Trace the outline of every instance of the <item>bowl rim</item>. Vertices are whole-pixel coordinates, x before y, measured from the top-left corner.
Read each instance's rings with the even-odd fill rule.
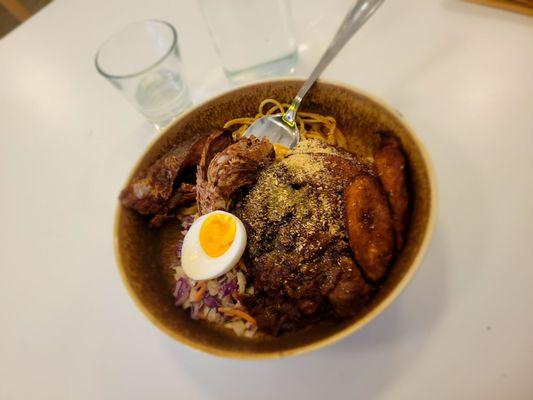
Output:
[[[425,147],[411,125],[400,112],[378,97],[353,85],[331,79],[319,79],[318,82],[340,87],[361,95],[369,99],[396,117],[408,131],[420,153],[427,169],[430,196],[428,220],[423,239],[419,249],[410,266],[397,284],[392,289],[372,310],[353,323],[336,333],[311,343],[291,349],[261,353],[248,353],[214,348],[191,340],[184,335],[179,335],[159,322],[155,316],[146,308],[134,290],[127,278],[119,246],[119,223],[123,210],[122,204],[118,200],[115,211],[113,234],[115,261],[122,281],[134,303],[147,318],[161,331],[171,338],[201,352],[221,357],[245,360],[274,359],[303,354],[328,346],[339,341],[367,325],[392,304],[412,279],[419,268],[423,260],[433,236],[437,209],[437,196],[436,177],[433,164]],[[306,77],[296,76],[286,76],[267,79],[236,86],[204,100],[194,105],[176,118],[150,140],[130,171],[122,187],[129,182],[150,149],[155,145],[157,141],[172,129],[176,122],[184,118],[204,105],[237,90],[266,83],[296,81],[305,81]]]

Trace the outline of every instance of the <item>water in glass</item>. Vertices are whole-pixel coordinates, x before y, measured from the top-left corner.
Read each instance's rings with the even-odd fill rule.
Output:
[[[215,47],[218,52],[227,75],[232,80],[241,81],[289,73],[297,58],[296,45],[290,8],[287,0],[274,0],[267,4],[261,0],[201,0],[200,4]]]
[[[180,74],[174,71],[166,69],[161,69],[146,75],[140,80],[135,93],[136,102],[141,112],[152,122],[159,126],[163,126],[167,124],[173,116],[178,115],[191,104],[188,94],[186,86],[181,78]]]

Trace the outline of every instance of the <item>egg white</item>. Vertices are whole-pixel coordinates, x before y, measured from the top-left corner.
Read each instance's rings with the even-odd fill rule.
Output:
[[[215,211],[200,217],[192,224],[184,238],[182,247],[181,262],[182,267],[186,275],[193,280],[204,280],[216,278],[226,273],[238,263],[244,252],[247,241],[246,229],[240,219],[233,215],[224,211]],[[222,214],[231,216],[234,220],[236,224],[236,230],[234,239],[230,247],[225,253],[218,257],[212,257],[205,253],[201,245],[199,236],[202,224],[207,218],[214,214]]]

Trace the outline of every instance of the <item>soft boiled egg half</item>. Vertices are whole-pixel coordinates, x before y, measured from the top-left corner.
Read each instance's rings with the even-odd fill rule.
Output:
[[[194,280],[202,280],[213,279],[226,273],[238,263],[245,249],[247,240],[246,231],[244,225],[236,216],[224,211],[215,211],[200,217],[193,223],[184,237],[181,258],[182,267],[186,275]]]

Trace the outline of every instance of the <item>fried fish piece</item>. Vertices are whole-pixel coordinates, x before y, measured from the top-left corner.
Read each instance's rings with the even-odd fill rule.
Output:
[[[407,189],[406,164],[406,158],[398,139],[390,134],[382,134],[382,146],[374,153],[375,165],[378,177],[387,196],[391,208],[396,240],[396,245],[398,250],[403,247],[405,240],[405,235],[408,219],[409,197]]]
[[[387,199],[376,179],[367,173],[355,176],[344,192],[344,203],[345,219],[348,232],[349,242],[356,262],[362,270],[364,276],[372,283],[379,283],[385,276],[394,256],[395,246],[394,228],[392,216]]]
[[[200,160],[203,147],[208,137],[206,133],[200,133],[171,148],[169,151],[156,161],[148,168],[136,176],[133,180],[121,193],[119,198],[124,206],[135,210],[141,214],[146,215],[150,215],[155,214],[164,207],[165,203],[170,199],[176,185],[175,184],[181,173],[186,169],[196,166]]]

